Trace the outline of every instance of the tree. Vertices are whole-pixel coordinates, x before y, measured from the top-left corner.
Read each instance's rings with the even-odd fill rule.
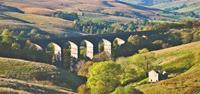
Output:
[[[25,48],[28,49],[30,49],[32,44],[33,43],[29,40],[26,40],[25,44]]]
[[[93,61],[98,62],[103,61],[110,60],[110,56],[105,52],[102,52],[94,56]]]
[[[174,45],[177,45],[183,43],[181,42],[180,33],[177,31],[172,31],[167,34],[166,35],[166,39],[167,43]]]
[[[144,69],[147,75],[148,74],[148,70],[149,72],[152,68],[153,70],[153,67],[151,63],[153,61],[157,58],[154,57],[154,53],[148,52],[150,53],[145,53],[141,55],[144,57]]]
[[[78,89],[78,94],[90,94],[90,89],[84,84],[83,84],[79,86]]]
[[[55,63],[56,62],[54,56],[54,47],[53,43],[51,43],[47,46],[46,53],[50,55],[50,57],[52,60],[51,59],[52,62],[50,63]]]
[[[89,75],[87,83],[87,85],[91,90],[91,94],[107,94],[114,90],[120,83],[119,79],[120,77],[121,71],[122,73],[121,67],[120,65],[112,62],[103,62],[101,63],[97,63],[92,66],[89,70]]]
[[[11,48],[14,49],[18,50],[19,48],[20,50],[21,46],[20,44],[15,42],[14,44],[13,42]]]
[[[132,44],[133,45],[139,45],[141,43],[142,39],[142,38],[136,35],[132,35],[128,38],[128,42]]]
[[[161,46],[165,43],[161,40],[156,40],[152,42],[154,49],[159,49],[163,47]]]
[[[199,41],[200,39],[200,31],[196,31],[193,35],[193,41]]]
[[[31,29],[31,30],[28,34],[29,37],[35,37],[38,33],[36,29]]]
[[[112,30],[113,33],[122,32],[124,30],[121,30],[121,24],[119,23],[114,23],[110,26],[113,28],[113,32]]]
[[[56,17],[62,18],[62,19],[74,21],[75,20],[79,20],[78,14],[76,13],[71,13],[60,11],[58,11],[54,13],[53,16]]]
[[[12,36],[12,34],[8,29],[4,29],[2,33],[1,32],[1,36]]]
[[[25,32],[26,31],[21,31],[16,37],[17,40],[22,40],[27,38],[27,36]]]
[[[191,42],[193,37],[192,34],[191,34],[188,32],[183,31],[180,33],[181,37],[180,35],[181,39],[181,40],[183,44]]]
[[[4,44],[9,45],[13,43],[14,39],[12,38],[13,36],[12,31],[11,33],[8,29],[4,29],[1,35],[2,37],[2,41],[0,41]]]
[[[150,51],[146,48],[142,48],[144,49],[139,50],[139,54],[141,54],[149,52]]]
[[[89,68],[94,64],[94,62],[88,61],[88,62],[81,64],[78,70],[78,75],[85,77],[88,77]]]
[[[129,32],[136,31],[137,29],[136,25],[132,22],[131,22],[129,23],[128,24],[128,28],[127,28]]]
[[[3,35],[2,40],[1,42],[4,44],[9,45],[13,43],[14,41],[14,39],[12,37],[8,36],[4,36]]]
[[[182,20],[181,23],[183,24],[188,28],[196,28],[200,26],[200,21],[196,20],[195,20],[185,19],[187,20]],[[193,14],[192,13],[192,15],[193,15]]]
[[[67,49],[63,49],[63,62],[66,69],[69,70],[70,68],[70,63],[71,59],[70,52],[70,48],[65,48]]]

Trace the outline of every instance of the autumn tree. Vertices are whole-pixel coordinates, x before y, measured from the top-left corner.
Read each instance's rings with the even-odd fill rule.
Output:
[[[7,29],[4,29],[2,33],[1,32],[2,39],[1,41],[3,44],[10,45],[14,42],[12,41],[14,41],[12,32]]]
[[[120,85],[120,81],[119,80],[121,72],[122,72],[121,67],[119,64],[116,64],[112,62],[101,62],[103,63],[94,64],[89,70],[89,75],[87,83],[87,85],[91,90],[91,94],[107,94],[112,91],[119,85]]]

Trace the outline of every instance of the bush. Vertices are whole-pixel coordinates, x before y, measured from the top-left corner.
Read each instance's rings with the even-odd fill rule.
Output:
[[[90,89],[84,84],[83,84],[79,86],[78,89],[78,94],[90,94]]]

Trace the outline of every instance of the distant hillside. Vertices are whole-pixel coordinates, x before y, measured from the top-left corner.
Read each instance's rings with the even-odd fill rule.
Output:
[[[21,27],[28,27],[28,29],[35,28],[46,33],[47,33],[60,36],[66,36],[79,35],[83,34],[75,31],[79,31],[74,28],[74,21],[72,20],[65,19],[60,17],[56,17],[55,13],[59,11],[70,13],[74,12],[78,14],[80,20],[94,20],[110,22],[127,23],[132,22],[132,21],[136,23],[145,21],[150,20],[167,20],[172,21],[185,18],[185,16],[161,10],[159,9],[161,8],[156,8],[144,6],[140,4],[126,2],[118,0],[83,0],[85,1],[77,0],[23,0],[1,0],[0,3],[0,29],[3,28],[10,28],[15,31],[17,29],[19,30],[17,31],[24,30],[28,30],[23,28]],[[153,2],[157,2],[159,1],[155,1]],[[146,2],[148,1],[143,1]]]
[[[200,0],[120,0],[122,1],[130,3],[142,5],[149,6],[149,7],[163,10],[170,12],[174,12],[181,13],[185,14],[185,15],[194,17],[199,18],[200,13],[199,8],[200,4]]]
[[[162,3],[169,3],[169,2],[174,2],[174,1],[181,1],[181,0],[121,0],[121,1],[130,2],[130,3],[134,3],[134,4],[141,4],[141,5],[152,6],[152,5],[162,4]],[[183,1],[183,0],[182,1]]]
[[[14,92],[22,92],[26,94],[32,93],[43,94],[66,94],[72,92],[72,94],[73,94],[73,92],[82,81],[78,77],[71,73],[67,72],[64,70],[57,68],[54,66],[48,64],[44,64],[35,62],[26,61],[17,59],[5,58],[0,58],[0,93],[5,93]]]
[[[200,4],[200,0],[179,0],[172,2],[168,2],[160,4],[159,4],[152,6],[154,8],[158,8],[168,11],[182,13],[187,13],[189,14],[190,12],[190,15],[196,15],[194,14],[199,15],[200,15],[200,10],[199,12],[200,6],[199,8]],[[168,6],[169,5],[171,6]]]

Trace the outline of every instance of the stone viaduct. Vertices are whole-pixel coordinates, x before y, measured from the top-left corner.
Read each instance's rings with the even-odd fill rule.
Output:
[[[49,43],[52,43],[54,47],[54,58],[57,62],[61,62],[62,60],[63,53],[63,49],[67,48],[69,45],[71,58],[72,57],[78,59],[80,55],[80,48],[82,43],[85,43],[86,47],[86,55],[89,59],[93,59],[93,56],[98,53],[99,53],[99,43],[102,42],[104,46],[104,52],[106,52],[110,57],[112,53],[112,49],[113,41],[117,41],[117,44],[120,45],[121,45],[127,42],[128,38],[132,35],[136,35],[146,37],[153,34],[158,33],[155,31],[143,31],[141,32],[131,32],[115,33],[109,34],[93,35],[89,35],[75,36],[71,36],[64,38],[55,39],[43,40],[31,40],[33,43],[37,45],[38,49],[45,48],[46,48]]]

